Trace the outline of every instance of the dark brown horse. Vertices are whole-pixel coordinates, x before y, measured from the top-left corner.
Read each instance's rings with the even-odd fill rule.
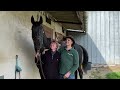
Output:
[[[32,37],[34,45],[34,48],[36,53],[35,62],[38,68],[40,73],[41,79],[45,79],[45,78],[42,67],[41,54],[45,48],[49,48],[50,42],[47,38],[46,36],[42,25],[43,21],[41,15],[39,21],[36,21],[35,23],[33,16],[31,17],[32,29]],[[88,62],[88,54],[86,50],[81,45],[75,44],[74,47],[78,52],[79,54],[79,65],[80,65],[77,71],[75,72],[76,80],[77,78],[77,72],[78,70],[80,78],[82,79],[83,77],[83,71],[86,71],[86,69]]]
[[[32,15],[31,19],[32,27],[32,37],[34,45],[34,48],[36,53],[35,62],[39,70],[39,71],[41,78],[41,79],[45,79],[45,78],[42,67],[41,54],[45,48],[49,48],[49,42],[46,36],[45,37],[45,33],[44,30],[42,26],[43,20],[41,16],[38,22],[37,20],[35,23],[34,18]]]

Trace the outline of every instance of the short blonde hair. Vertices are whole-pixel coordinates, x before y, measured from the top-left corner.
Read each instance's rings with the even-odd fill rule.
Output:
[[[53,43],[55,43],[58,49],[58,42],[57,41],[53,39],[50,44],[51,45]]]

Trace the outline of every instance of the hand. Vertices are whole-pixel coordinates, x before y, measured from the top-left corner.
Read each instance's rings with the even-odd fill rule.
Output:
[[[37,57],[41,55],[38,53],[36,53],[35,57],[37,58]]]
[[[50,50],[48,49],[43,49],[45,50],[41,53],[44,54],[46,53],[44,52]]]
[[[70,75],[72,73],[68,72],[64,75],[64,79],[67,79]]]
[[[35,56],[37,60],[36,63],[38,63],[39,59],[38,61],[38,56],[40,56],[39,52],[38,54],[37,52]]]

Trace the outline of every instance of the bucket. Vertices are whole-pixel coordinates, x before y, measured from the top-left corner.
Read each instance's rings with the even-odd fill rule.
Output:
[[[92,62],[88,62],[86,69],[87,70],[91,70],[91,66]]]
[[[0,75],[0,79],[4,79],[4,75],[2,75],[1,77]]]

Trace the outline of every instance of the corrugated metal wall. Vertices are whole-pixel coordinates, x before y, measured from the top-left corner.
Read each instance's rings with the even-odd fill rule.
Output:
[[[111,65],[120,64],[120,29],[120,11],[88,11],[87,14],[87,34],[85,35],[83,35],[79,33],[69,33],[73,35],[77,43],[80,44],[86,48],[88,52],[89,56],[89,61],[90,61],[94,64],[104,64]]]

